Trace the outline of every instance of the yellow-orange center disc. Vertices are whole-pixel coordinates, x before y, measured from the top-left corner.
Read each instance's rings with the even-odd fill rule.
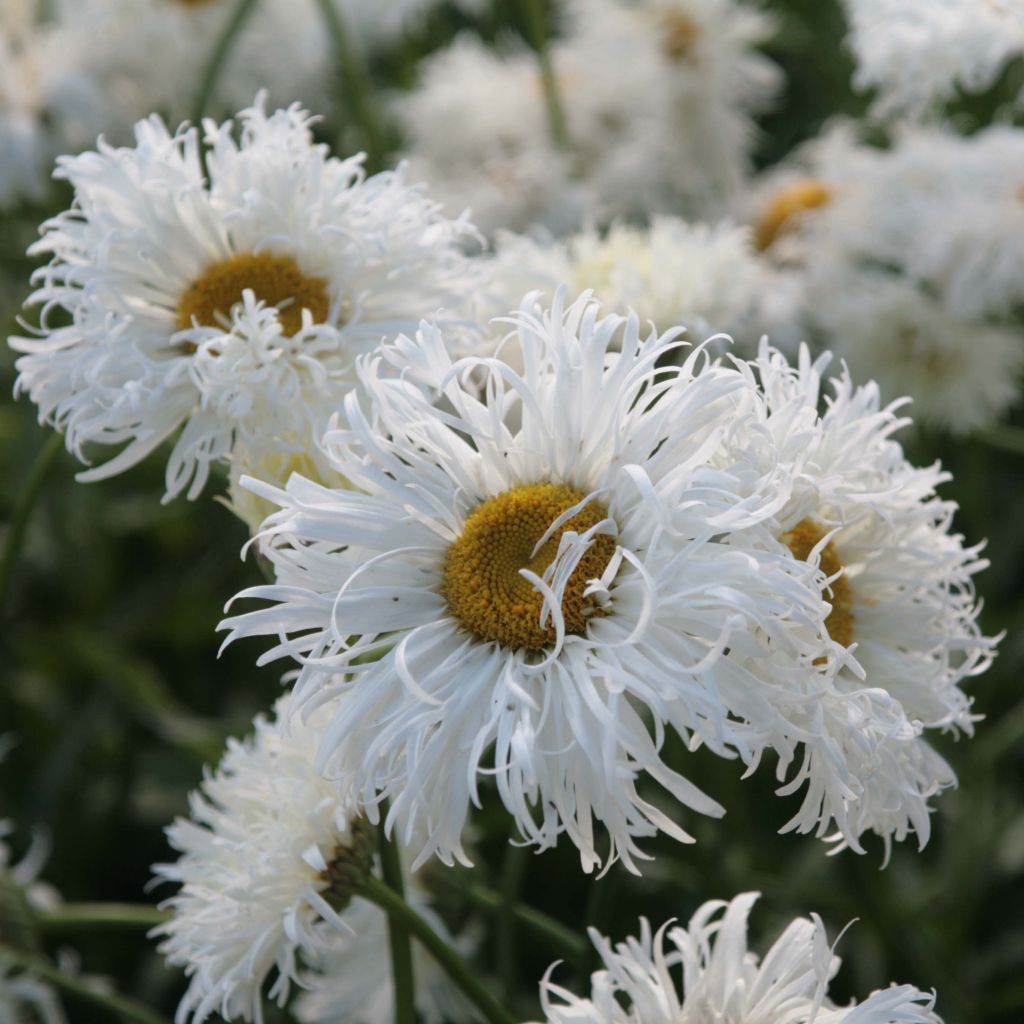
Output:
[[[820,568],[829,577],[842,573],[831,582],[829,599],[832,607],[825,624],[831,639],[843,646],[849,646],[854,636],[854,618],[852,610],[852,595],[849,582],[843,570],[844,566],[833,544],[829,541],[820,552]],[[804,519],[782,536],[782,540],[799,561],[808,561],[812,551],[828,532],[811,519]]]
[[[181,297],[178,309],[178,330],[198,325],[222,327],[233,306],[241,302],[245,289],[251,290],[257,299],[269,305],[278,307],[280,321],[286,336],[294,335],[302,327],[302,311],[309,308],[314,322],[321,323],[327,320],[330,304],[326,279],[304,275],[293,257],[262,253],[236,255],[207,267],[201,276],[191,284]]]
[[[679,10],[666,11],[661,20],[662,40],[662,50],[669,59],[677,62],[688,59],[701,32],[698,24]]]
[[[494,496],[475,509],[466,520],[462,535],[449,547],[444,567],[444,593],[452,613],[464,626],[483,639],[513,649],[538,650],[554,642],[556,634],[549,618],[542,629],[540,622],[543,596],[519,571],[526,568],[541,578],[556,556],[561,536],[567,531],[582,533],[609,516],[602,504],[592,501],[554,532],[534,555],[534,549],[555,519],[584,499],[585,495],[566,486],[542,483],[523,486]],[[588,581],[601,576],[616,549],[615,538],[602,534],[595,537],[565,586],[561,608],[567,634],[582,634],[590,617],[600,611],[584,593]]]
[[[794,230],[806,212],[826,205],[832,199],[833,191],[825,182],[814,178],[806,178],[795,182],[784,188],[773,198],[762,213],[755,230],[755,245],[760,252],[768,249],[781,235]]]

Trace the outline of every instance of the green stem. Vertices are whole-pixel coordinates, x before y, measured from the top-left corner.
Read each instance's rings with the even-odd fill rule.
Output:
[[[388,931],[394,991],[394,1024],[416,1024],[415,995],[415,981],[409,927],[398,915],[388,912]],[[384,823],[387,815],[387,805],[382,808],[381,826],[379,830],[380,856],[384,880],[398,901],[404,906],[404,888],[402,867],[397,843],[389,841],[385,833]]]
[[[366,66],[357,47],[353,45],[347,26],[334,0],[318,0],[331,38],[340,75],[344,83],[346,98],[362,134],[367,156],[367,166],[370,171],[379,170],[384,153],[381,129],[372,100],[372,90]]]
[[[503,863],[500,884],[501,901],[497,914],[496,944],[502,988],[506,1004],[510,1004],[515,997],[518,975],[517,917],[515,912],[519,903],[528,852],[525,847],[510,844],[506,851]]]
[[[222,71],[234,43],[244,24],[254,11],[258,0],[239,0],[235,8],[215,42],[204,70],[192,109],[191,122],[200,127],[203,117],[207,112],[210,101],[214,94]]]
[[[524,0],[524,10],[532,45],[537,53],[545,99],[550,135],[556,146],[563,151],[570,150],[570,140],[566,118],[560,97],[555,73],[548,46],[548,34],[543,0]]]
[[[516,1024],[515,1020],[498,1002],[459,955],[404,900],[385,884],[373,876],[368,876],[359,888],[359,894],[402,922],[411,934],[421,943],[480,1012],[488,1024]]]
[[[151,928],[169,920],[170,914],[153,906],[142,904],[108,903],[92,903],[82,902],[61,904],[51,909],[40,910],[35,913],[38,924],[45,930],[65,931],[82,929],[97,930],[117,930],[125,928]]]
[[[42,490],[48,474],[63,444],[62,435],[55,432],[49,438],[37,457],[25,485],[17,497],[0,557],[0,609],[3,608],[11,581],[14,565],[21,548],[23,538],[31,513]]]
[[[0,945],[0,962],[31,973],[82,1000],[117,1015],[124,1020],[146,1024],[171,1024],[167,1019],[128,997],[115,993],[97,991],[80,978],[54,966],[44,958]]]

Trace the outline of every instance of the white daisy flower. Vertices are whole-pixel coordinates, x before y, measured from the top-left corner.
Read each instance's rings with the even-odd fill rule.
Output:
[[[593,974],[590,998],[580,998],[550,980],[555,964],[541,982],[541,998],[546,1024],[703,1024],[710,1021],[727,1021],[731,1024],[942,1024],[934,1012],[935,996],[905,984],[875,991],[865,1001],[837,1007],[827,996],[829,983],[841,964],[831,948],[819,917],[793,919],[762,959],[748,949],[747,918],[759,894],[747,892],[729,901],[708,901],[695,912],[686,929],[669,921],[654,934],[646,919],[641,919],[641,936],[614,945],[591,928],[590,934],[604,967]],[[681,969],[681,988],[676,979]]]
[[[578,171],[586,186],[588,213],[600,222],[616,217],[682,210],[703,217],[735,195],[745,180],[754,133],[752,115],[769,107],[783,86],[780,69],[756,48],[774,34],[774,21],[758,6],[734,0],[587,0],[570,5],[570,30],[565,40],[554,47],[555,66],[561,68],[570,134],[578,152]]]
[[[35,5],[20,0],[6,0],[0,12],[0,210],[24,200],[42,200],[48,191],[52,160],[60,153],[81,148],[110,122],[110,103],[86,68],[88,48],[84,40],[56,24],[37,24]]]
[[[84,460],[90,444],[124,445],[114,459],[78,475],[83,481],[106,478],[137,463],[169,437],[177,435],[166,471],[167,496],[200,494],[212,463],[229,456],[237,442],[253,454],[310,452],[328,414],[351,383],[353,356],[444,306],[459,302],[473,283],[473,273],[458,244],[473,233],[467,222],[444,219],[419,188],[406,185],[403,169],[365,177],[359,157],[338,161],[312,142],[308,116],[296,106],[267,115],[261,100],[241,114],[240,140],[236,141],[232,124],[205,123],[207,182],[197,129],[184,128],[172,134],[156,116],[136,126],[136,147],[118,150],[101,143],[98,151],[62,159],[58,173],[76,188],[75,206],[47,222],[32,252],[53,254],[50,264],[36,271],[30,303],[41,307],[38,337],[10,339],[19,352],[17,388],[38,404],[40,417],[65,433],[68,448]]]
[[[855,82],[861,89],[878,89],[874,112],[883,117],[905,114],[922,115],[955,96],[959,89],[977,93],[991,86],[1008,61],[1024,53],[1024,9],[1014,0],[844,0],[850,22],[849,44],[858,63]]]
[[[151,111],[159,111],[174,125],[190,115],[214,45],[236,11],[233,0],[54,0],[54,18],[71,35],[87,41],[86,62],[91,74],[102,83],[103,92],[116,112],[106,126],[120,142],[123,129]],[[259,90],[267,90],[271,104],[282,105],[298,101],[306,108],[321,112],[329,109],[332,92],[332,64],[334,56],[318,0],[270,0],[257,4],[238,32],[225,59],[208,112],[228,113],[246,107]]]
[[[390,1024],[394,1019],[394,992],[388,940],[386,915],[367,901],[355,900],[344,917],[356,937],[335,935],[328,946],[313,958],[312,969],[302,976],[304,991],[294,1006],[294,1014],[301,1024]],[[435,960],[417,941],[412,948],[417,1015],[424,1024],[469,1024],[479,1020],[479,1016]],[[430,905],[426,891],[417,882],[417,876],[413,875],[406,880],[406,901],[449,945],[457,947],[464,957],[473,954],[476,943],[461,936],[456,940]]]
[[[887,398],[912,395],[915,420],[956,433],[964,433],[990,425],[1019,398],[1024,351],[1018,330],[961,319],[911,280],[885,273],[846,273],[842,289],[835,291],[833,301],[818,308],[818,322],[829,334],[835,354],[846,361],[857,379],[875,379]]]
[[[765,345],[754,366],[764,392],[767,417],[761,427],[772,436],[774,452],[794,467],[792,491],[776,518],[778,540],[799,564],[818,566],[823,594],[830,604],[820,656],[804,666],[805,680],[785,657],[776,675],[782,692],[793,686],[798,695],[817,694],[816,700],[780,701],[779,712],[790,717],[791,734],[770,740],[781,755],[780,779],[796,759],[797,771],[782,792],[792,792],[806,784],[805,802],[788,827],[825,835],[834,822],[837,842],[860,850],[860,834],[873,829],[889,844],[915,832],[922,847],[929,837],[929,798],[957,781],[954,772],[923,738],[929,730],[972,733],[975,717],[961,684],[988,669],[996,641],[981,634],[972,577],[988,564],[951,529],[955,505],[937,496],[936,488],[950,478],[936,465],[920,469],[909,464],[892,434],[907,422],[895,414],[900,403],[882,408],[876,384],[854,387],[846,371],[831,380],[824,413],[818,413],[827,355],[813,364],[804,348],[795,367]],[[734,436],[740,447],[749,447],[740,434]]]
[[[475,223],[487,234],[501,228],[521,230],[540,223],[557,234],[576,227],[582,215],[569,157],[557,150],[550,138],[536,54],[522,47],[505,47],[500,53],[474,35],[462,34],[452,45],[423,61],[418,88],[395,97],[392,108],[403,130],[413,173],[429,181],[450,215],[469,208]]]
[[[605,235],[592,231],[545,243],[529,237],[502,233],[497,238],[486,298],[491,312],[510,309],[528,289],[543,287],[544,300],[549,301],[563,280],[574,293],[591,288],[607,310],[624,316],[634,310],[644,323],[650,322],[661,330],[684,325],[692,336],[705,336],[716,331],[730,332],[750,319],[764,277],[752,251],[748,230],[725,222],[716,224],[690,223],[674,217],[657,216],[647,229],[618,222]]]
[[[299,957],[314,957],[329,946],[335,933],[352,935],[346,910],[358,883],[370,871],[377,838],[366,822],[353,814],[340,785],[323,778],[314,766],[314,756],[331,713],[326,707],[303,723],[289,715],[283,698],[276,707],[274,721],[256,718],[254,734],[243,742],[232,740],[220,765],[190,798],[190,819],[178,819],[167,831],[170,843],[181,855],[176,863],[155,865],[156,877],[181,885],[180,891],[162,904],[174,912],[171,920],[153,931],[164,938],[159,947],[172,965],[183,967],[191,980],[176,1013],[176,1022],[201,1022],[215,1012],[226,1018],[262,1022],[263,986],[275,975],[267,996],[283,1006],[300,972]]]
[[[299,661],[296,700],[311,707],[345,693],[319,755],[321,768],[358,778],[362,805],[372,819],[382,798],[392,801],[388,825],[410,843],[418,825],[428,835],[419,857],[469,862],[461,841],[470,805],[481,802],[480,780],[491,778],[526,842],[545,849],[567,832],[587,871],[620,858],[636,872],[637,839],[661,831],[688,842],[683,826],[640,793],[645,774],[691,811],[719,816],[723,809],[662,760],[665,727],[729,757],[734,733],[727,714],[763,722],[774,714],[756,675],[758,658],[784,649],[797,659],[818,654],[816,633],[826,612],[810,566],[765,548],[775,541],[760,525],[785,502],[782,470],[760,471],[748,457],[721,459],[726,431],[743,423],[758,397],[750,376],[713,364],[697,349],[675,367],[657,365],[677,349],[677,331],[641,338],[637,317],[600,316],[586,295],[565,309],[561,289],[549,314],[527,303],[514,322],[522,372],[497,359],[450,360],[440,331],[429,325],[359,365],[362,389],[346,397],[346,420],[323,440],[332,464],[356,489],[335,491],[293,475],[283,490],[252,481],[247,486],[281,506],[260,531],[261,551],[275,568],[277,583],[240,594],[274,603],[223,622],[231,637],[268,634],[280,641],[262,660],[289,655]],[[593,825],[596,819],[608,831],[607,855]]]

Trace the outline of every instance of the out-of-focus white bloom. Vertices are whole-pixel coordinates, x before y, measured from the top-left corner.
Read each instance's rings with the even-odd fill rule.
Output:
[[[358,33],[365,42],[378,45],[393,43],[411,30],[419,29],[430,14],[442,5],[442,0],[389,0],[385,4],[374,0],[337,0],[339,10],[350,28]],[[469,15],[479,14],[485,7],[485,0],[453,0],[453,5]]]
[[[386,915],[377,907],[357,899],[346,913],[346,920],[356,937],[336,935],[328,947],[318,952],[311,965],[313,969],[301,977],[306,992],[298,1000],[294,1013],[301,1024],[390,1024],[394,1019],[393,978],[388,944]],[[417,1013],[423,1024],[466,1024],[480,1019],[445,972],[419,942],[415,942],[412,949]],[[471,955],[473,943],[453,939],[444,923],[429,905],[425,891],[416,883],[417,875],[407,878],[406,901],[450,945],[457,945],[464,956]]]
[[[776,279],[795,282],[794,298],[802,310],[796,317],[855,368],[858,377],[878,379],[889,399],[909,392],[922,420],[958,432],[984,428],[1000,416],[1018,397],[1022,352],[1013,318],[1024,302],[1024,131],[1001,125],[966,138],[938,128],[903,127],[886,150],[862,144],[848,125],[837,125],[760,182],[745,205],[764,262]]]
[[[390,799],[389,825],[410,843],[418,826],[428,835],[419,857],[469,862],[461,841],[471,803],[480,804],[480,780],[490,778],[526,841],[545,849],[567,832],[587,871],[620,858],[634,872],[638,839],[662,831],[683,842],[690,839],[679,821],[642,797],[637,783],[646,774],[692,811],[719,816],[723,809],[661,759],[665,729],[731,757],[737,720],[769,726],[777,718],[757,676],[759,660],[786,651],[796,664],[816,656],[825,612],[813,566],[795,561],[763,525],[785,502],[785,473],[775,464],[761,470],[747,452],[732,460],[724,436],[753,416],[758,397],[752,376],[714,364],[698,349],[671,367],[663,359],[678,349],[678,330],[641,338],[637,317],[600,316],[587,295],[565,309],[561,289],[549,313],[527,301],[515,320],[522,372],[497,359],[465,359],[453,365],[440,331],[430,326],[359,362],[361,388],[346,397],[345,418],[323,441],[333,466],[355,489],[334,491],[293,475],[284,490],[250,481],[253,491],[281,506],[260,531],[261,551],[274,567],[277,582],[239,595],[270,601],[270,606],[225,620],[231,638],[264,634],[278,640],[263,660],[289,655],[300,663],[295,694],[299,707],[343,695],[320,752],[320,767],[359,780],[361,804],[372,819],[382,798]],[[607,857],[595,832],[595,820],[608,831]]]
[[[86,41],[88,66],[117,115],[108,119],[104,132],[120,142],[127,127],[151,111],[159,111],[173,124],[190,115],[213,47],[236,8],[231,0],[56,0],[55,20],[72,36]],[[331,45],[317,0],[269,0],[259,3],[243,25],[228,52],[208,112],[228,113],[248,105],[259,90],[266,90],[273,106],[297,102],[317,112],[326,111],[331,94]]]
[[[762,9],[737,0],[583,0],[570,6],[570,28],[565,39],[552,48],[578,165],[577,172],[584,184],[588,216],[602,223],[610,218],[680,210],[703,217],[737,193],[746,175],[753,134],[751,115],[768,107],[783,84],[779,68],[756,49],[774,33],[774,23]]]
[[[930,835],[929,798],[956,782],[952,769],[924,741],[928,730],[972,733],[974,717],[961,684],[986,670],[992,659],[996,641],[980,634],[972,576],[988,564],[951,529],[955,505],[938,497],[935,489],[949,478],[937,465],[919,469],[909,464],[892,434],[907,422],[896,415],[898,404],[882,408],[875,383],[855,388],[846,372],[831,380],[824,413],[819,412],[826,355],[813,364],[805,348],[796,367],[765,346],[754,366],[766,399],[767,419],[753,435],[734,434],[734,443],[749,452],[763,431],[773,438],[768,451],[792,467],[792,489],[776,520],[779,540],[797,562],[818,567],[823,594],[830,604],[820,656],[803,666],[805,677],[785,658],[778,673],[780,715],[790,718],[791,731],[768,741],[780,753],[780,779],[796,762],[796,772],[783,791],[792,792],[806,784],[805,802],[788,827],[825,836],[834,822],[838,844],[860,849],[860,836],[870,829],[883,837],[886,846],[915,832],[922,847]]]
[[[917,420],[958,433],[989,425],[1018,398],[1020,374],[1024,366],[1024,347],[1018,330],[962,320],[913,282],[899,276],[866,272],[846,275],[831,302],[819,305],[817,320],[832,341],[835,354],[846,361],[857,379],[876,379],[885,398],[914,395],[913,411]]]
[[[552,142],[536,55],[522,49],[499,55],[474,38],[465,37],[428,61],[420,88],[395,101],[416,169],[445,189],[452,213],[468,205],[483,230],[522,230],[539,223],[557,235],[587,224],[605,224],[618,217],[680,211],[702,216],[737,190],[745,176],[752,133],[750,115],[772,99],[780,83],[778,69],[754,48],[770,34],[771,24],[763,13],[735,0],[647,0],[635,5],[616,0],[587,1],[571,9],[567,34],[551,43],[550,54],[570,142],[565,152]]]
[[[59,153],[77,149],[87,144],[109,121],[109,102],[85,69],[87,47],[83,39],[59,26],[36,24],[34,4],[6,0],[0,12],[0,210],[22,199],[39,200],[47,193],[52,161]]]
[[[67,1020],[54,990],[48,985],[29,974],[9,966],[0,952],[0,1020],[8,1024],[18,1024],[23,1021],[37,1022],[41,1024],[66,1024]]]
[[[404,129],[413,173],[429,182],[450,216],[468,209],[480,229],[490,234],[498,228],[521,229],[541,223],[557,234],[573,228],[582,218],[568,156],[559,152],[550,140],[540,75],[535,54],[522,48],[498,52],[469,34],[459,36],[449,48],[425,60],[419,87],[394,99],[394,110]]]
[[[216,1012],[225,1018],[262,1022],[263,986],[276,971],[268,996],[283,1005],[300,972],[299,956],[312,957],[328,947],[334,933],[352,934],[345,911],[354,890],[371,867],[376,835],[355,815],[341,785],[323,778],[313,763],[331,708],[323,707],[302,722],[288,713],[284,698],[276,705],[274,721],[256,718],[254,734],[243,742],[232,740],[220,765],[190,797],[190,819],[178,819],[168,830],[169,842],[181,855],[176,863],[155,865],[158,878],[181,885],[180,891],[162,904],[173,911],[173,918],[153,932],[164,937],[159,948],[171,964],[183,967],[191,982],[177,1010],[176,1022],[201,1021]]]
[[[353,356],[444,307],[462,301],[475,277],[459,243],[473,233],[466,221],[445,219],[420,188],[407,185],[403,169],[365,177],[359,157],[339,161],[311,139],[308,116],[296,106],[267,115],[262,100],[242,114],[239,142],[230,123],[205,122],[207,179],[197,129],[184,128],[172,134],[156,116],[136,126],[136,147],[116,149],[101,143],[98,151],[62,159],[59,173],[76,187],[76,205],[46,223],[34,253],[52,253],[53,261],[36,272],[30,303],[42,307],[39,337],[10,339],[21,356],[17,387],[39,405],[39,417],[65,432],[68,448],[84,460],[89,444],[124,445],[118,455],[78,478],[100,480],[133,465],[180,429],[166,469],[167,494],[199,495],[213,463],[229,455],[237,442],[255,459],[269,452],[313,453],[327,416],[351,383]]]
[[[695,912],[686,929],[669,921],[654,934],[647,920],[641,919],[641,936],[614,945],[591,928],[590,935],[605,967],[592,975],[590,998],[578,997],[550,980],[554,966],[541,983],[541,1001],[547,1024],[707,1024],[712,1021],[727,1021],[731,1024],[942,1024],[934,1012],[935,996],[906,984],[875,991],[865,1001],[840,1007],[827,998],[828,985],[841,963],[832,952],[820,917],[798,918],[789,924],[762,959],[748,949],[747,920],[758,893],[745,893],[728,902],[708,901]],[[681,991],[677,986],[678,969],[683,974]]]
[[[487,297],[490,313],[511,309],[530,288],[540,288],[549,302],[559,284],[566,283],[573,294],[591,288],[606,310],[623,316],[633,309],[644,323],[651,322],[661,331],[684,325],[693,337],[720,331],[730,331],[750,319],[763,281],[760,264],[753,257],[748,230],[728,224],[690,224],[675,217],[656,217],[648,230],[624,224],[613,225],[605,235],[590,231],[548,244],[523,236],[505,233],[498,235]]]
[[[850,23],[849,41],[858,65],[855,82],[859,87],[879,90],[874,112],[881,116],[925,114],[954,96],[959,88],[974,93],[990,86],[1008,61],[1024,52],[1024,9],[1017,0],[844,0]]]

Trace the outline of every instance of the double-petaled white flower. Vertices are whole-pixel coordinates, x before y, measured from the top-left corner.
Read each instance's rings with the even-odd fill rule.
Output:
[[[358,780],[361,804],[372,819],[382,798],[391,799],[389,824],[409,842],[418,827],[427,836],[420,857],[467,860],[461,841],[470,805],[482,801],[481,782],[490,779],[526,841],[544,848],[567,832],[588,870],[620,856],[634,871],[638,838],[662,831],[686,841],[680,814],[667,814],[640,790],[645,775],[691,810],[718,816],[723,811],[663,757],[667,729],[725,755],[755,756],[732,717],[766,723],[779,718],[757,675],[759,662],[786,652],[795,664],[815,658],[826,609],[811,565],[795,561],[765,524],[787,501],[787,467],[729,447],[728,434],[762,418],[752,376],[711,362],[702,350],[680,354],[676,331],[642,337],[636,317],[601,316],[586,296],[564,309],[562,291],[548,313],[527,304],[513,321],[520,373],[498,358],[451,360],[439,329],[429,326],[359,364],[360,390],[346,397],[345,416],[323,440],[331,465],[354,489],[334,490],[294,475],[283,490],[253,480],[247,486],[280,507],[263,525],[259,545],[276,572],[276,583],[242,592],[272,604],[224,621],[232,637],[267,634],[279,642],[263,659],[288,656],[299,661],[295,706],[313,708],[342,694],[320,752],[320,767]]]
[[[708,901],[697,910],[685,928],[670,921],[653,934],[648,922],[642,918],[640,936],[614,945],[594,930],[590,934],[604,967],[592,975],[590,998],[577,996],[552,981],[553,966],[541,984],[541,998],[547,1024],[707,1024],[712,1021],[727,1021],[731,1024],[942,1024],[934,1012],[935,996],[905,984],[875,991],[864,1001],[838,1007],[826,997],[829,983],[841,964],[829,944],[820,918],[795,918],[761,959],[748,948],[747,919],[759,894],[747,892],[729,901]]]
[[[984,671],[992,660],[996,641],[981,634],[972,577],[988,563],[951,528],[955,505],[935,492],[949,477],[939,466],[913,467],[892,434],[908,422],[897,415],[899,404],[881,406],[877,385],[854,386],[845,370],[822,388],[827,355],[813,363],[805,349],[792,367],[782,355],[763,344],[760,357],[749,366],[760,382],[765,418],[751,439],[739,432],[732,438],[742,451],[754,451],[751,441],[766,432],[773,440],[768,450],[792,468],[787,500],[775,517],[778,542],[797,562],[818,567],[823,595],[830,605],[819,656],[797,670],[786,655],[778,665],[779,710],[791,726],[767,741],[781,754],[780,779],[796,763],[787,791],[806,785],[805,801],[789,827],[826,834],[834,823],[836,840],[859,850],[862,833],[874,830],[888,843],[914,833],[922,847],[929,837],[929,798],[957,781],[954,772],[924,738],[929,731],[973,732],[974,717],[961,684]]]
[[[304,723],[289,715],[282,699],[273,720],[257,718],[253,735],[243,742],[231,741],[219,767],[190,798],[190,819],[180,818],[167,830],[170,843],[181,855],[176,862],[155,866],[157,877],[181,886],[164,904],[174,912],[171,920],[154,931],[163,938],[160,948],[171,964],[183,967],[190,980],[175,1020],[200,1022],[215,1012],[229,1020],[263,1021],[264,986],[273,977],[268,996],[283,1005],[301,970],[300,958],[314,958],[330,948],[337,935],[352,937],[352,928],[341,915],[372,864],[376,835],[354,811],[341,786],[322,777],[313,762],[330,710],[323,708]]]
[[[242,113],[239,139],[230,124],[205,123],[206,159],[195,127],[171,133],[156,116],[136,125],[136,146],[122,149],[107,147],[62,160],[58,173],[76,188],[75,206],[46,223],[32,252],[53,254],[51,262],[36,272],[31,303],[41,308],[38,336],[10,339],[19,352],[17,387],[38,404],[40,417],[65,433],[68,448],[85,460],[92,444],[124,446],[114,458],[80,475],[83,480],[103,479],[136,463],[167,439],[176,436],[165,476],[168,496],[200,493],[212,464],[242,447],[254,462],[267,453],[315,454],[314,439],[352,381],[353,358],[393,333],[461,300],[474,278],[458,244],[472,233],[466,221],[445,219],[418,188],[407,185],[402,170],[365,177],[359,158],[336,160],[312,140],[309,117],[296,106],[267,115],[261,102]]]

